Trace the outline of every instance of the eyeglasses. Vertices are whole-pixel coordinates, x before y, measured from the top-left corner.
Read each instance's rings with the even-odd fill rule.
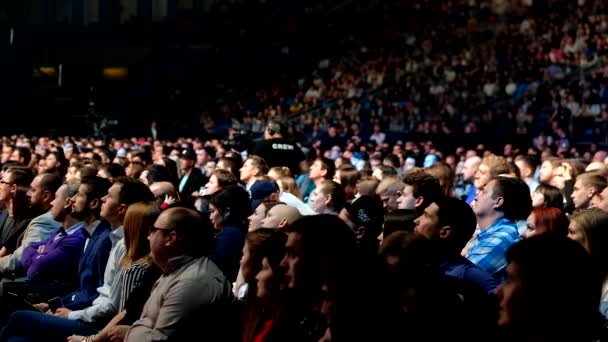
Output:
[[[149,229],[149,234],[151,234],[157,231],[171,231],[175,229],[172,229],[160,228],[152,226]]]

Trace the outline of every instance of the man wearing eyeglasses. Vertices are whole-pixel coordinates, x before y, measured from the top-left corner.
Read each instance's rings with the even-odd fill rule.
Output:
[[[182,341],[203,331],[206,340],[219,340],[226,337],[225,323],[230,320],[226,315],[232,298],[231,285],[216,265],[207,256],[209,249],[201,246],[209,246],[212,228],[204,224],[199,213],[187,208],[171,208],[161,213],[151,230],[149,238],[152,259],[163,272],[143,309],[141,317],[130,327],[116,327],[112,340],[123,340],[122,332],[127,332],[124,341],[131,342],[147,340],[153,335],[155,340],[171,341]]]

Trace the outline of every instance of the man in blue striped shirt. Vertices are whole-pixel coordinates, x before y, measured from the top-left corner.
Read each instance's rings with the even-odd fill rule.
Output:
[[[500,176],[492,179],[484,186],[478,189],[478,193],[472,205],[477,218],[478,228],[478,234],[474,236],[466,253],[466,258],[481,268],[492,274],[496,279],[501,280],[507,263],[506,258],[506,252],[509,247],[519,240],[517,227],[512,218],[521,216],[520,213],[531,210],[531,202],[527,186],[519,179]],[[521,195],[528,192],[527,197]]]

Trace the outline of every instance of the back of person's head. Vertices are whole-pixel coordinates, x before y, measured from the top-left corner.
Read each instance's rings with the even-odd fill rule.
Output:
[[[353,265],[356,261],[357,247],[355,235],[349,227],[337,215],[321,214],[312,216],[304,216],[286,228],[288,233],[297,233],[299,237],[299,249],[301,265],[299,269],[300,275],[295,276],[299,282],[295,287],[307,295],[319,296],[323,284],[337,287],[330,290],[337,291],[343,286],[347,286],[353,271]]]
[[[238,178],[240,168],[241,168],[243,163],[241,159],[242,158],[232,157],[226,157],[226,156],[219,159],[217,164],[221,163],[223,167],[228,169],[233,175]]]
[[[218,184],[221,188],[223,188],[234,185],[238,184],[238,180],[236,176],[232,173],[229,171],[221,169],[217,169],[213,171],[212,175],[213,175],[217,178]]]
[[[179,177],[178,168],[176,161],[175,161],[170,158],[166,156],[165,156],[161,158],[165,167],[166,167],[169,174],[169,176],[172,182],[176,182]]]
[[[50,174],[42,174],[40,179],[39,186],[40,190],[43,191],[48,191],[52,194],[55,194],[57,190],[62,185],[62,181],[61,177],[57,174],[53,173],[48,173]]]
[[[154,196],[149,187],[144,184],[138,180],[124,176],[120,176],[122,177],[118,177],[114,180],[114,184],[118,184],[121,186],[120,191],[118,195],[118,202],[128,206],[134,203],[139,202],[150,202],[154,201]]]
[[[288,129],[287,125],[284,120],[276,119],[278,118],[269,119],[266,125],[266,129],[268,133],[271,137],[279,137],[277,136],[285,137],[288,133]]]
[[[515,163],[511,162],[507,162],[507,169],[510,170],[506,173],[502,174],[499,175],[516,178],[518,179],[522,179],[521,173],[519,169]]]
[[[441,187],[444,196],[450,196],[453,191],[455,179],[455,174],[453,170],[446,163],[442,161],[438,161],[431,166],[425,169],[425,172],[429,174],[437,179]]]
[[[384,241],[379,252],[383,259],[391,269],[391,273],[395,275],[400,287],[406,288],[419,281],[424,281],[427,277],[437,275],[439,270],[435,262],[434,250],[431,241],[413,232],[405,231],[398,231],[388,236]]]
[[[373,177],[367,177],[360,179],[357,183],[356,187],[357,189],[357,193],[362,196],[374,196],[376,193],[377,188],[379,184],[379,180],[377,178]]]
[[[507,161],[504,157],[493,155],[495,154],[490,154],[482,159],[481,164],[487,166],[489,170],[490,178],[496,177],[502,174],[510,174],[511,169]]]
[[[414,197],[417,198],[422,197],[423,201],[419,208],[424,209],[429,205],[442,196],[442,190],[438,180],[433,176],[422,171],[415,171],[409,172],[403,177],[403,183],[412,186],[412,192]]]
[[[279,188],[282,192],[286,192],[291,194],[300,199],[302,198],[300,191],[296,182],[294,178],[292,177],[282,177],[276,180],[276,181]]]
[[[550,336],[559,340],[587,340],[583,336],[589,336],[597,314],[601,285],[596,279],[589,256],[579,244],[566,238],[550,234],[542,234],[517,242],[506,252],[509,265],[507,269],[508,283],[513,283],[517,286],[508,298],[504,297],[506,286],[499,288],[499,294],[508,309],[501,313],[500,324],[509,328],[524,340],[526,336],[545,337]]]
[[[534,231],[535,235],[546,233],[553,234],[563,237],[567,237],[568,231],[569,219],[563,211],[557,208],[549,207],[544,208],[534,208],[532,212],[534,223]]]
[[[533,191],[543,195],[543,203],[540,207],[551,207],[560,209],[564,209],[564,203],[563,196],[561,192],[557,187],[542,183]]]
[[[155,164],[151,164],[146,167],[146,169],[148,172],[146,178],[149,186],[156,182],[169,182],[173,183],[175,180],[171,178],[170,172],[166,166],[162,165]]]
[[[97,168],[91,165],[86,165],[84,166],[78,170],[81,179],[83,178],[97,176],[98,172]]]
[[[274,166],[276,167],[271,167],[268,172],[269,177],[271,173],[276,177],[272,177],[275,181],[283,177],[292,177],[292,175],[291,171],[288,167],[282,166]]]
[[[122,267],[127,268],[135,262],[149,257],[150,247],[148,240],[149,233],[160,213],[160,209],[155,203],[147,202],[138,202],[130,205],[127,210],[123,221],[124,233],[124,240],[126,252],[122,260]]]
[[[529,188],[524,181],[516,178],[500,176],[492,179],[495,183],[493,198],[502,197],[504,201],[498,210],[503,212],[505,218],[513,221],[522,220],[526,220],[532,209],[532,202]]]
[[[415,224],[414,221],[419,214],[414,210],[406,209],[397,209],[385,215],[383,229],[383,239],[385,239],[393,233],[399,231],[406,231],[413,232]]]
[[[383,165],[378,166],[378,170],[379,169],[382,176],[382,178],[391,176],[395,176],[397,175],[397,171],[394,167]]]
[[[357,192],[357,183],[359,182],[361,175],[355,167],[351,165],[347,164],[342,164],[336,171],[335,175],[340,177],[337,180],[343,188],[345,192],[345,196],[347,200],[352,200],[355,196]]]
[[[125,176],[125,169],[120,165],[116,163],[112,163],[108,164],[105,164],[100,167],[100,171],[104,171],[108,174],[109,178],[111,181],[116,178],[121,176]]]
[[[246,227],[246,222],[247,218],[251,213],[251,207],[249,194],[245,189],[238,185],[234,185],[226,188],[213,195],[210,200],[210,204],[214,206],[224,217],[223,222],[224,226],[228,226],[242,228]]]
[[[470,206],[465,202],[459,199],[452,197],[442,197],[435,202],[438,208],[437,214],[439,227],[448,226],[450,227],[450,235],[446,242],[451,252],[458,253],[462,250],[473,235],[476,228],[477,222],[475,214]]]

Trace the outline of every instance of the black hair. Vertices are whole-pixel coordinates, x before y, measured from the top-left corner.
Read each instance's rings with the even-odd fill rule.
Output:
[[[516,243],[506,253],[508,264],[516,264],[514,270],[520,286],[520,292],[511,305],[511,329],[517,333],[536,336],[573,337],[577,340],[587,340],[580,335],[590,334],[596,317],[601,291],[601,284],[594,273],[589,255],[580,244],[565,237],[560,237],[553,234],[540,234]],[[560,298],[557,302],[554,298]]]
[[[418,210],[422,210],[442,196],[443,192],[437,178],[432,176],[421,170],[422,171],[415,171],[407,173],[403,178],[403,182],[407,185],[413,186],[413,195],[415,198],[422,197],[423,201]]]
[[[245,229],[247,225],[246,222],[248,217],[251,213],[251,207],[249,193],[243,188],[237,185],[233,185],[223,189],[211,197],[210,204],[216,207],[219,212],[224,216],[224,225]]]
[[[156,182],[160,182],[165,181],[169,182],[174,183],[166,166],[154,164],[151,164],[146,167],[146,169],[148,172],[147,176],[148,186]]]
[[[503,203],[499,210],[503,212],[505,218],[513,221],[522,220],[526,220],[532,210],[532,202],[529,188],[524,181],[511,177],[499,176],[491,179],[495,181],[495,185],[492,196],[494,198],[503,197]]]
[[[407,231],[412,232],[415,225],[414,220],[419,216],[415,210],[407,209],[397,209],[385,215],[384,221],[383,232],[383,238],[385,239],[391,234],[398,231]]]
[[[153,202],[155,199],[153,194],[147,186],[138,180],[134,179],[125,176],[121,176],[114,179],[114,184],[120,184],[121,188],[118,196],[118,200],[120,204],[130,205],[134,203],[141,202]]]
[[[438,207],[438,226],[449,226],[451,230],[449,241],[449,246],[452,252],[460,254],[459,253],[465,246],[472,236],[476,228],[477,223],[475,214],[470,206],[465,202],[459,199],[452,197],[442,197],[435,202]]]

